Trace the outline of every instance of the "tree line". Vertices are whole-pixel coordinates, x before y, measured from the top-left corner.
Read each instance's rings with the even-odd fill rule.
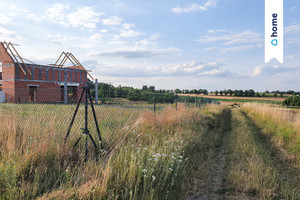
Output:
[[[116,87],[110,84],[101,82],[102,83],[98,83],[98,97],[101,102],[107,102],[114,98],[123,98],[127,99],[131,101],[141,101],[151,103],[155,102],[158,103],[169,103],[173,104],[175,101],[180,102],[188,102],[193,103],[197,102],[202,103],[209,101],[207,98],[186,97],[177,95],[178,94],[208,94],[208,91],[204,89],[195,90],[182,90],[178,89],[174,90],[166,90],[162,89],[156,90],[154,86],[149,86],[145,85],[140,89],[135,88],[126,86],[122,86],[120,85]],[[88,83],[90,87],[92,96],[95,97],[95,84],[90,80]]]
[[[156,90],[154,86],[149,86],[145,85],[140,89],[135,88],[126,86],[122,86],[120,85],[116,87],[110,84],[101,82],[102,83],[98,83],[98,97],[100,101],[104,102],[111,98],[123,98],[127,99],[131,101],[142,101],[152,103],[154,103],[154,97],[157,103],[174,103],[175,100],[180,101],[187,101],[187,99],[181,96],[177,96],[177,94],[195,94],[199,95],[201,94],[208,95],[208,90],[204,89],[191,89],[193,90],[184,89],[166,90],[162,89]],[[216,90],[213,92],[212,91],[209,93],[214,93],[216,95],[227,96],[250,97],[264,97],[266,96],[283,97],[284,94],[296,95],[300,95],[300,92],[296,92],[292,90],[284,91],[280,91],[278,90],[269,92],[268,90],[264,92],[257,92],[252,89],[248,90],[240,90],[234,89],[236,90],[227,89],[229,90]],[[95,94],[95,84],[90,80],[88,83],[91,89],[92,96],[96,95]],[[188,101],[195,101],[190,98]],[[285,104],[290,104],[291,100]]]
[[[120,85],[117,87],[107,83],[98,83],[98,97],[100,101],[105,102],[109,101],[109,99],[114,98],[123,98],[127,99],[131,101],[142,101],[150,103],[154,103],[154,99],[157,103],[174,103],[176,96],[173,90],[155,90],[155,86],[149,86],[145,85],[140,89],[135,88],[126,86],[122,86]],[[95,85],[91,82],[89,82],[90,87],[92,96],[95,96]]]
[[[231,96],[246,97],[267,97],[265,96],[283,97],[284,94],[297,95],[299,95],[300,93],[300,92],[296,92],[292,90],[286,91],[281,91],[277,90],[275,91],[271,91],[271,92],[267,90],[264,92],[257,92],[251,89],[249,90],[233,90],[229,89],[227,90],[219,90],[221,91],[215,90],[214,93],[215,95],[219,95],[223,96],[223,95],[227,96],[227,95]]]

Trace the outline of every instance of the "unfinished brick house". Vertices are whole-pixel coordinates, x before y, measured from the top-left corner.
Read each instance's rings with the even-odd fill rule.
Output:
[[[41,65],[25,63],[16,50],[12,43],[0,42],[0,92],[2,89],[2,101],[15,103],[28,102],[45,103],[43,102],[54,103],[64,102],[64,85],[66,84],[68,89],[67,95],[68,101],[75,101],[79,98],[81,91],[87,80],[88,73],[71,53],[65,53],[63,52],[54,65]],[[72,65],[71,67],[63,67],[67,60],[71,61]]]

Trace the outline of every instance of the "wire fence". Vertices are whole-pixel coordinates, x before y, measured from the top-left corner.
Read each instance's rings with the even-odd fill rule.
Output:
[[[3,127],[6,123],[8,127],[12,127],[14,134],[21,140],[27,144],[38,142],[40,138],[45,137],[56,138],[56,142],[61,143],[70,128],[70,124],[74,119],[67,143],[75,144],[84,132],[85,123],[87,123],[88,130],[92,137],[97,141],[97,128],[90,103],[86,114],[85,100],[86,94],[82,88],[68,87],[67,91],[63,88],[41,88],[33,86],[28,88],[5,90],[5,103],[0,103],[0,119]],[[116,133],[127,128],[146,110],[153,112],[161,112],[165,107],[170,106],[177,108],[178,103],[181,103],[188,107],[200,107],[208,103],[217,103],[215,100],[197,97],[182,97],[172,94],[175,100],[170,103],[165,102],[161,98],[163,94],[154,93],[147,94],[150,101],[129,100],[126,98],[102,98],[96,103],[95,92],[91,97],[99,129],[103,144],[111,144]],[[74,118],[74,113],[79,101],[78,110]],[[7,129],[0,129],[0,133],[5,130]]]

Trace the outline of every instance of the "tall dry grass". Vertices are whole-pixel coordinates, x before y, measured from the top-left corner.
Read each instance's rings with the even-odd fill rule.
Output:
[[[190,162],[185,151],[193,139],[200,138],[201,134],[215,121],[222,108],[215,106],[210,106],[201,110],[185,108],[179,104],[178,111],[170,107],[155,116],[151,111],[141,112],[131,112],[127,109],[115,109],[97,110],[102,134],[113,136],[105,140],[105,148],[101,155],[93,154],[93,146],[89,146],[90,156],[87,163],[83,163],[84,158],[82,145],[74,150],[73,145],[78,136],[74,132],[68,141],[67,146],[63,144],[65,133],[68,123],[65,123],[67,114],[65,110],[61,110],[47,105],[43,111],[34,105],[28,105],[16,107],[12,105],[6,105],[0,109],[1,116],[0,127],[0,196],[4,199],[34,199],[39,197],[43,199],[163,199],[178,198],[184,189],[184,184],[182,180],[187,181],[188,167]],[[47,113],[48,118],[42,118]],[[104,118],[107,114],[111,118]],[[70,112],[75,108],[70,107]],[[107,134],[106,130],[112,130]]]
[[[261,199],[298,199],[300,194],[296,184],[292,186],[290,183],[293,182],[286,174],[283,175],[278,162],[274,156],[270,147],[262,137],[260,131],[253,122],[246,117],[239,109],[233,109],[232,130],[227,141],[228,145],[228,157],[229,163],[227,167],[228,173],[227,180],[235,191],[247,194],[251,198],[239,198],[242,199]]]
[[[283,150],[283,152],[287,158],[300,160],[300,111],[267,104],[247,103],[242,106],[242,110],[243,110],[256,122],[261,129],[262,127],[262,132],[270,136],[275,144]]]

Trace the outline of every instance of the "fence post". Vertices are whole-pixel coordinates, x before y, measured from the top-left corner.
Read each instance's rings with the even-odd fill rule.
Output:
[[[178,96],[176,92],[175,95],[175,100],[176,110],[177,112],[177,100]]]
[[[64,104],[68,104],[68,98],[67,100],[68,96],[67,81],[67,76],[65,72],[64,83]]]
[[[95,104],[98,104],[98,81],[99,80],[95,79]]]
[[[188,98],[187,102],[188,100],[187,104],[188,102],[187,106],[189,109],[189,101],[190,99],[188,94]]]
[[[156,90],[154,93],[154,113],[156,113]]]

